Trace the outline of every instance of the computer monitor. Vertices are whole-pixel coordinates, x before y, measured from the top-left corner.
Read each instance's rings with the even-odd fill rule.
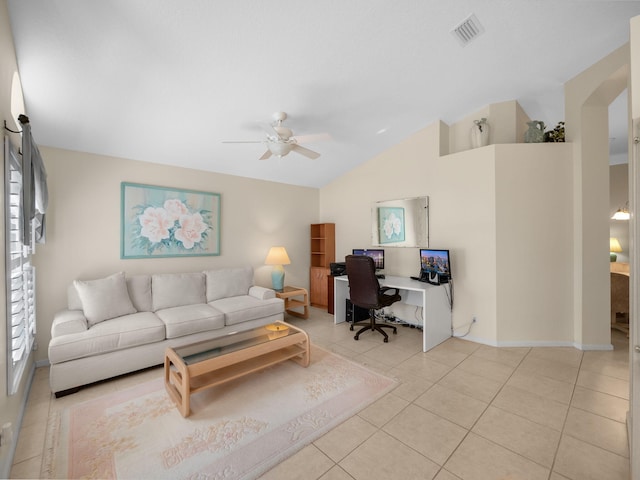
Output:
[[[353,249],[352,252],[353,255],[365,255],[371,257],[374,261],[375,266],[376,270],[384,270],[384,249]]]
[[[424,249],[420,249],[420,259],[421,277],[425,276],[432,278],[437,275],[441,277],[440,281],[451,278],[451,271],[449,250]]]

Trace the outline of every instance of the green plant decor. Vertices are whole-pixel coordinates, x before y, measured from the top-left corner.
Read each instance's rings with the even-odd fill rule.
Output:
[[[544,134],[544,142],[565,142],[565,122],[561,121],[557,125],[553,130],[546,131]]]

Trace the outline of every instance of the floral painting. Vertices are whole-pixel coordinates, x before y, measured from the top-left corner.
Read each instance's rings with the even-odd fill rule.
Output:
[[[403,242],[405,238],[404,208],[398,207],[378,207],[378,214],[379,236],[379,244],[385,244]]]
[[[220,255],[220,194],[214,193],[146,185],[123,182],[121,186],[121,258],[144,258]]]

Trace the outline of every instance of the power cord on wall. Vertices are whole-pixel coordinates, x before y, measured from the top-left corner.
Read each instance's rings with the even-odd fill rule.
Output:
[[[462,338],[468,335],[469,334],[472,327],[477,321],[478,320],[474,317],[473,319],[468,325],[467,331],[463,334],[461,335],[457,335],[455,334],[455,330],[463,327],[453,327],[452,325],[452,336],[458,338]]]
[[[444,284],[445,292],[447,296],[450,308],[450,312],[451,311],[453,310],[454,294],[454,290],[453,279],[449,277],[449,281],[448,283],[449,287],[447,290],[446,285],[448,284]]]

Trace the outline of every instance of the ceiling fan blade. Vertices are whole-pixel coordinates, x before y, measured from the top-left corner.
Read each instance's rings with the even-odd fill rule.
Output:
[[[292,145],[292,150],[298,153],[311,159],[316,159],[321,156],[320,155],[320,154],[311,150],[296,144]]]
[[[324,141],[329,141],[333,138],[327,133],[322,133],[320,134],[297,135],[293,138],[299,143],[312,143]]]
[[[272,155],[272,153],[268,148],[265,153],[258,159],[261,160],[265,160],[269,159]]]

